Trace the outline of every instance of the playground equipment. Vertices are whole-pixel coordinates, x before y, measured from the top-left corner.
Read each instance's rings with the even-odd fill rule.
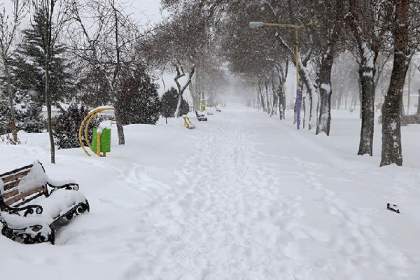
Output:
[[[207,100],[204,95],[204,93],[203,91],[200,95],[200,102],[199,111],[204,112],[207,110]]]
[[[79,129],[79,133],[78,137],[80,146],[85,153],[89,156],[91,156],[89,150],[98,156],[106,157],[106,153],[109,153],[111,150],[111,130],[108,128],[99,127],[93,129],[92,142],[89,141],[89,127],[92,122],[98,115],[103,114],[107,112],[113,112],[116,110],[110,106],[102,106],[95,109],[89,112],[87,116],[83,120]]]
[[[193,123],[191,122],[190,118],[186,115],[183,116],[184,122],[184,127],[188,129],[194,129],[195,127]]]

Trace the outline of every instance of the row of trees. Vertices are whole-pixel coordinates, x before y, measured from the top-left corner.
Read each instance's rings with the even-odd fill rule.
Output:
[[[198,108],[204,92],[210,100],[217,100],[216,93],[226,81],[224,61],[228,61],[229,70],[250,86],[256,88],[258,105],[271,115],[278,114],[284,120],[287,105],[286,84],[294,69],[298,69],[299,82],[295,87],[304,90],[305,126],[319,134],[329,135],[331,130],[331,108],[342,99],[348,100],[347,92],[355,80],[361,107],[361,130],[359,154],[373,155],[373,138],[375,122],[375,98],[378,91],[386,91],[383,107],[383,148],[381,165],[402,164],[401,131],[402,95],[407,70],[419,44],[418,20],[420,5],[417,0],[236,0],[161,0],[167,16],[162,23],[142,33],[117,0],[9,0],[14,6],[10,14],[4,9],[0,16],[0,46],[2,94],[0,101],[1,117],[6,116],[7,129],[17,143],[17,130],[29,123],[37,130],[39,122],[24,120],[30,115],[39,115],[42,104],[47,108],[47,127],[50,134],[51,158],[55,162],[52,107],[64,112],[63,104],[76,103],[91,107],[106,104],[114,104],[120,145],[125,143],[123,125],[135,121],[154,122],[156,118],[152,116],[159,106],[152,73],[174,72],[175,91],[165,97],[164,105],[175,96],[177,100],[174,116],[183,114],[184,95],[188,88],[192,96],[194,109]],[[251,21],[293,24],[295,28],[267,28],[252,30],[248,26]],[[25,18],[30,18],[30,26],[20,34],[19,28]],[[138,119],[138,106],[146,107],[147,116]],[[347,67],[345,56],[356,61],[351,67]],[[389,87],[384,71],[390,64]],[[340,83],[332,84],[333,76],[340,76]],[[164,116],[170,116],[172,111],[166,108]]]
[[[420,2],[416,0],[300,0],[240,0],[236,1],[220,0],[162,0],[164,5],[174,17],[184,22],[181,15],[185,10],[189,14],[187,26],[201,27],[203,31],[199,35],[215,36],[209,41],[202,38],[197,42],[215,42],[219,46],[218,55],[228,60],[231,71],[244,78],[248,84],[257,88],[258,103],[267,113],[280,112],[280,117],[284,118],[285,98],[285,85],[287,77],[290,73],[290,65],[299,70],[300,82],[297,86],[305,91],[305,111],[309,129],[316,127],[316,134],[331,134],[331,110],[335,96],[334,89],[340,90],[340,85],[332,85],[332,79],[335,65],[343,55],[351,55],[357,63],[353,69],[340,69],[352,75],[353,79],[357,81],[361,108],[361,131],[358,155],[372,155],[375,123],[375,98],[385,65],[392,63],[389,80],[384,88],[386,92],[382,107],[382,155],[381,166],[393,164],[402,165],[401,124],[403,88],[410,63],[418,48],[420,37],[419,28]],[[254,30],[248,28],[250,21],[281,23],[299,25],[299,38],[296,38],[294,29],[282,28],[283,29],[269,28]],[[194,51],[206,49],[194,44],[197,33],[184,32],[173,34],[190,34],[189,38],[177,37],[194,50],[185,52],[193,65],[198,65],[198,58],[194,59]],[[296,56],[295,46],[298,42],[300,57]]]

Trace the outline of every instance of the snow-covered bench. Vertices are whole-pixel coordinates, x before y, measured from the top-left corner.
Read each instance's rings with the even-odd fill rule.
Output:
[[[197,119],[201,122],[206,121],[208,120],[206,116],[205,115],[200,113],[197,111],[195,111]]]
[[[65,224],[75,216],[83,213],[89,210],[89,204],[86,198],[78,191],[79,187],[76,183],[58,183],[48,178],[42,165],[39,161],[29,165],[0,175],[0,221],[2,225],[2,234],[11,239],[23,243],[30,244],[50,241],[53,245],[55,241],[55,230],[60,226]]]

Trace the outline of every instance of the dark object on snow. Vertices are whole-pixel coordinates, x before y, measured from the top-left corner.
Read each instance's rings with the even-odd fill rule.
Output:
[[[397,205],[395,204],[393,204],[387,203],[387,209],[393,212],[400,214],[400,210],[399,210]]]
[[[195,111],[197,119],[199,119],[197,120],[201,122],[205,121],[208,121],[207,117],[203,114],[201,114],[196,111]]]
[[[55,232],[58,227],[66,224],[75,217],[90,210],[89,204],[86,198],[78,191],[80,185],[73,183],[68,183],[58,186],[50,182],[41,163],[36,161],[34,164],[17,169],[0,175],[0,221],[3,225],[2,234],[12,240],[26,244],[32,244],[46,242],[55,243]]]

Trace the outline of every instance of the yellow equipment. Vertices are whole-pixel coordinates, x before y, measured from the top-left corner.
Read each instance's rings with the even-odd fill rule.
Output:
[[[184,127],[188,129],[194,129],[195,127],[193,123],[191,122],[190,118],[186,115],[183,116],[184,122]]]

